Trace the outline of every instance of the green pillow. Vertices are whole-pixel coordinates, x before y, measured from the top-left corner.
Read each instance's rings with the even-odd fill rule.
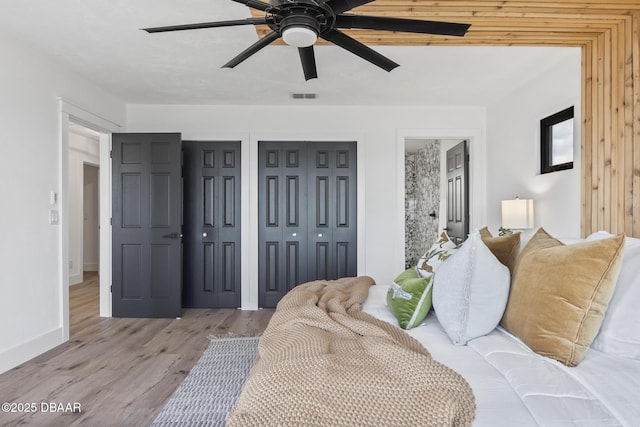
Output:
[[[420,324],[425,318],[432,306],[432,276],[428,277],[419,277],[415,269],[413,268],[407,270],[397,277],[391,285],[387,294],[387,303],[402,329],[410,329]]]

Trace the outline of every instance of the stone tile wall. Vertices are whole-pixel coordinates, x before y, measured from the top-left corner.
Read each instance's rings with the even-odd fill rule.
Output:
[[[405,260],[406,268],[415,266],[418,260],[436,240],[438,229],[438,217],[433,218],[429,214],[433,212],[437,215],[439,211],[440,197],[440,141],[431,141],[414,153],[406,153],[405,160]]]

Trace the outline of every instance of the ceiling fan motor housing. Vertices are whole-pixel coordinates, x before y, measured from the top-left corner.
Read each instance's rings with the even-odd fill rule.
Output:
[[[335,15],[331,9],[324,4],[320,5],[310,0],[298,0],[294,2],[277,0],[270,3],[275,7],[267,12],[269,26],[275,31],[281,34],[289,28],[308,28],[318,35],[322,35],[333,28],[335,23]]]
[[[295,14],[288,15],[283,17],[280,23],[280,32],[282,33],[288,29],[294,27],[302,27],[310,29],[318,35],[320,31],[321,26],[316,17],[306,14],[295,13]]]

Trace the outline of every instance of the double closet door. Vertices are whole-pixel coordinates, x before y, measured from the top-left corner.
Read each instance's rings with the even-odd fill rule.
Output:
[[[330,279],[357,275],[357,197],[356,142],[291,142],[261,141],[258,146],[259,156],[259,228],[259,306],[264,307],[274,307],[287,292],[298,284],[319,279]]]

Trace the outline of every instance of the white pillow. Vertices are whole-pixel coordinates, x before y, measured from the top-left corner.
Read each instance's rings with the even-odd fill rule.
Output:
[[[497,326],[503,315],[508,299],[510,283],[509,269],[500,262],[487,247],[476,230],[449,259],[440,266],[434,276],[433,295],[433,306],[439,321],[454,344],[463,346],[471,339],[488,334]]]
[[[607,238],[614,237],[614,234],[612,234],[606,231],[601,230],[593,233],[588,236],[583,240],[589,241],[593,241]]]
[[[621,268],[613,295],[607,310],[599,332],[591,347],[603,352],[633,359],[640,360],[640,297],[640,239],[627,237],[626,236]],[[586,240],[595,240],[612,236],[607,232],[598,232],[589,236]]]

